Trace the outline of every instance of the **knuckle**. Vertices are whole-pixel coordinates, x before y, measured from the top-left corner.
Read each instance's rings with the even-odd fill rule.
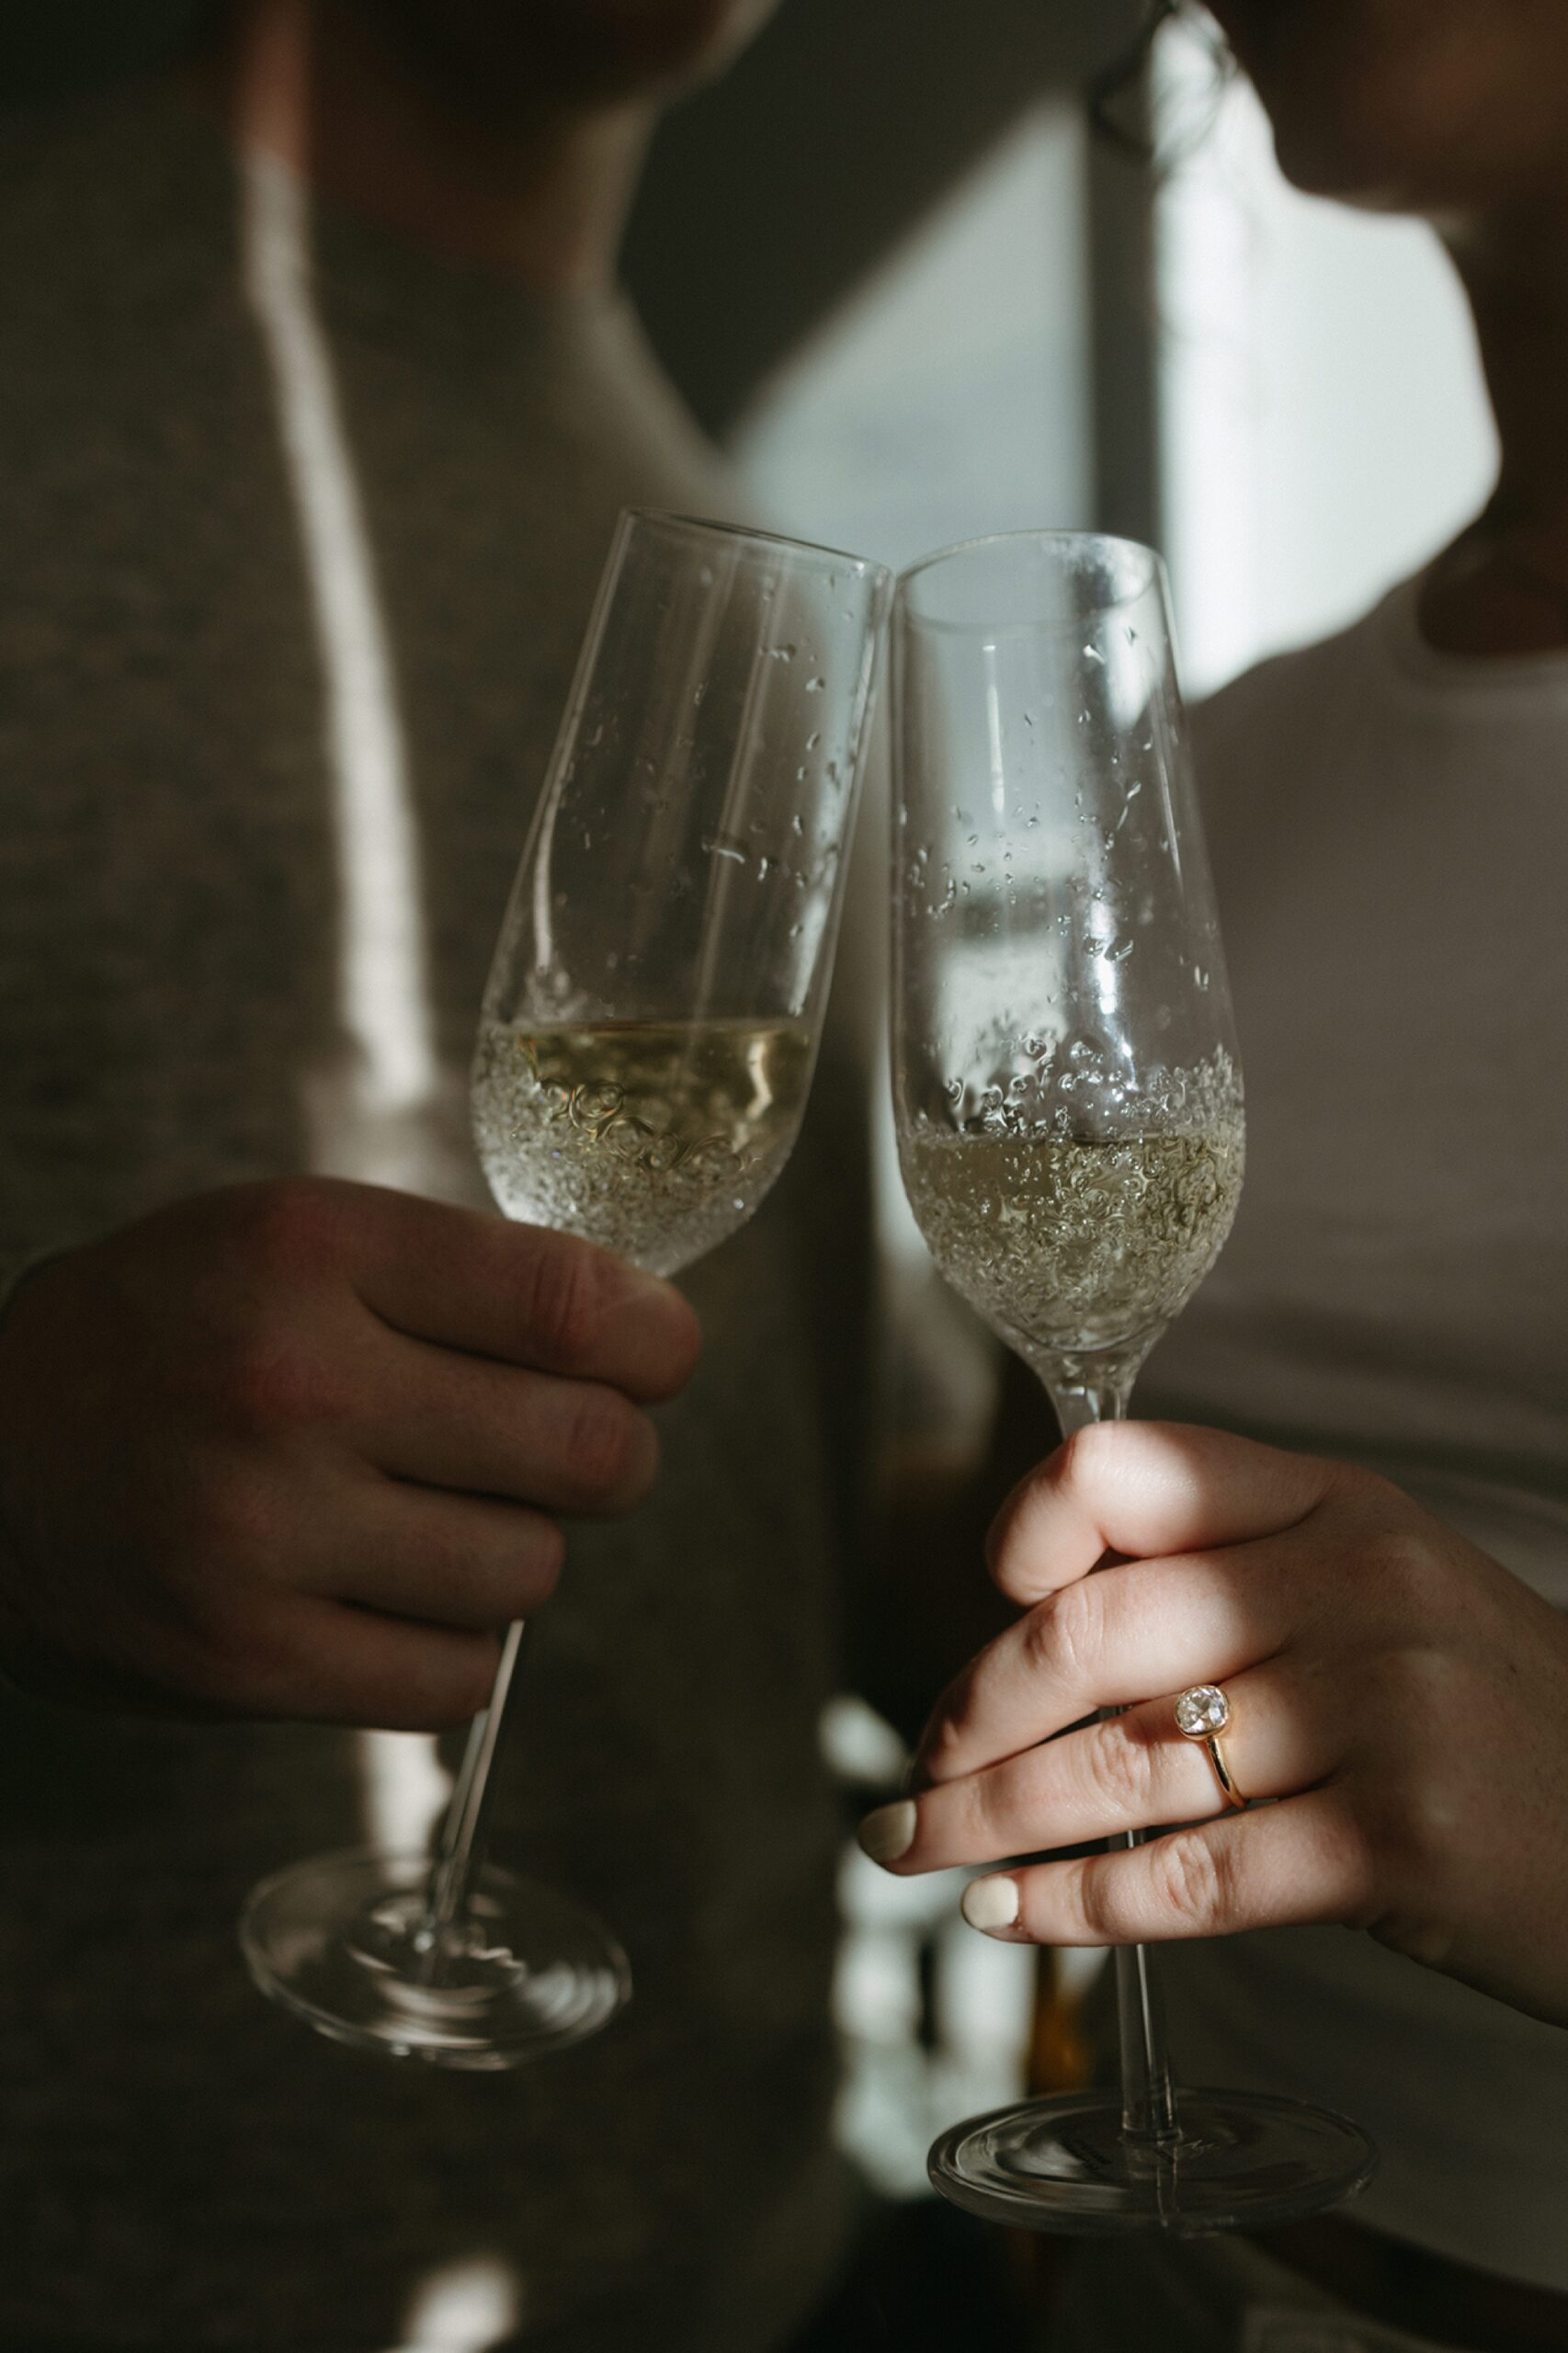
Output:
[[[286,1613],[230,1606],[208,1608],[194,1615],[185,1632],[190,1687],[207,1702],[240,1711],[288,1714],[298,1707],[299,1649]]]
[[[961,1803],[965,1820],[965,1851],[981,1858],[1007,1851],[1018,1830],[1020,1821],[1028,1817],[1027,1778],[1012,1764],[975,1775],[970,1783],[958,1785],[964,1792]]]
[[[1365,1540],[1359,1549],[1358,1572],[1374,1580],[1381,1595],[1392,1597],[1407,1607],[1423,1608],[1431,1588],[1437,1565],[1435,1548],[1423,1530],[1406,1528],[1382,1529]]]
[[[287,1332],[252,1332],[237,1337],[221,1365],[215,1387],[230,1425],[251,1436],[267,1436],[332,1422],[340,1417],[345,1403],[325,1359],[302,1345],[298,1335]]]
[[[1132,1734],[1119,1719],[1095,1729],[1085,1742],[1084,1761],[1091,1797],[1102,1807],[1110,1821],[1142,1826],[1149,1822],[1153,1813],[1155,1760],[1147,1744]]]
[[[1233,1915],[1233,1875],[1221,1849],[1199,1830],[1176,1830],[1148,1847],[1155,1901],[1177,1934],[1223,1933]]]
[[[1118,1447],[1125,1442],[1123,1426],[1113,1423],[1091,1423],[1074,1431],[1065,1439],[1053,1460],[1056,1483],[1064,1488],[1081,1490],[1096,1485],[1113,1458]]]
[[[1064,1588],[1039,1613],[1049,1620],[1040,1636],[1040,1649],[1031,1656],[1031,1662],[1075,1688],[1092,1681],[1103,1658],[1105,1637],[1105,1606],[1099,1579],[1089,1575]]]
[[[239,1198],[242,1235],[251,1258],[274,1279],[310,1282],[335,1270],[341,1256],[342,1230],[340,1208],[329,1188],[306,1177],[265,1183],[250,1188]]]
[[[565,1443],[565,1460],[574,1484],[590,1498],[608,1500],[619,1498],[642,1488],[652,1431],[646,1417],[614,1390],[585,1384],[574,1400]]]
[[[607,1317],[606,1262],[597,1252],[570,1237],[530,1235],[520,1275],[522,1318],[532,1337],[547,1350],[553,1361],[568,1371],[583,1370],[590,1363]]]
[[[186,1563],[193,1610],[199,1615],[204,1600],[233,1599],[235,1573],[244,1571],[247,1564],[274,1559],[278,1544],[278,1515],[275,1499],[261,1481],[230,1472],[193,1482],[176,1542],[169,1549]]]
[[[921,1740],[919,1754],[925,1777],[932,1783],[941,1783],[954,1779],[961,1768],[965,1738],[961,1713],[959,1708],[945,1704],[928,1722]]]

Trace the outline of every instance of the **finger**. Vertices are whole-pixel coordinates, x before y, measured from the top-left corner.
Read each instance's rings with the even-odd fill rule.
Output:
[[[466,1633],[497,1631],[517,1618],[530,1618],[551,1597],[563,1565],[565,1540],[560,1524],[543,1513],[476,1496],[451,1494],[375,1477],[339,1513],[331,1547],[322,1546],[321,1565],[308,1581],[314,1598]]]
[[[203,1700],[230,1713],[334,1723],[390,1731],[437,1732],[462,1723],[487,1704],[500,1654],[496,1637],[388,1617],[328,1601],[291,1599],[266,1617],[252,1613],[233,1640],[210,1635],[193,1669]]]
[[[1026,1604],[1084,1576],[1108,1550],[1139,1558],[1227,1545],[1285,1529],[1298,1523],[1324,1499],[1334,1475],[1332,1465],[1210,1429],[1161,1424],[1106,1423],[1080,1430],[1017,1487],[1003,1506],[987,1538],[986,1557],[995,1581],[1011,1597]]]
[[[399,1338],[349,1435],[360,1454],[394,1477],[578,1515],[614,1515],[629,1510],[648,1494],[656,1475],[660,1449],[653,1424],[619,1390],[597,1381],[555,1378]]]
[[[881,1809],[861,1825],[861,1843],[873,1859],[903,1874],[975,1863],[1221,1814],[1229,1805],[1206,1746],[1179,1733],[1172,1694],[1072,1733],[963,1779],[933,1786],[897,1806]],[[1314,1701],[1295,1668],[1280,1660],[1237,1677],[1226,1687],[1233,1714],[1222,1750],[1237,1788],[1249,1798],[1278,1798],[1297,1793],[1324,1779],[1341,1759],[1344,1725]]]
[[[601,1380],[644,1404],[667,1399],[684,1386],[695,1366],[700,1339],[695,1313],[672,1286],[575,1237],[390,1191],[351,1188],[375,1208],[358,1218],[352,1262],[356,1287],[367,1305],[395,1328],[440,1345],[557,1374]]]
[[[1262,1927],[1330,1922],[1361,1925],[1371,1915],[1375,1902],[1368,1849],[1339,1791],[1332,1786],[1268,1807],[1178,1829],[1134,1848],[1032,1866],[971,1882],[961,1904],[969,1924],[1006,1940],[1066,1946],[1113,1945],[1215,1937]]]
[[[1291,1637],[1303,1581],[1290,1574],[1306,1540],[1291,1535],[1219,1552],[1118,1564],[1079,1580],[1040,1602],[986,1647],[941,1696],[922,1736],[912,1776],[915,1781],[951,1781],[1036,1745],[1101,1707],[1130,1706],[1154,1691],[1229,1678],[1273,1655]]]

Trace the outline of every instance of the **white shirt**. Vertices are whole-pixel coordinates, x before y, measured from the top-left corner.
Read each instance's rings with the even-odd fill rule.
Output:
[[[1413,581],[1337,638],[1261,665],[1198,714],[1199,762],[1245,1068],[1249,1162],[1242,1211],[1216,1270],[1156,1352],[1137,1399],[1140,1414],[1211,1422],[1378,1468],[1560,1607],[1568,1607],[1568,1108],[1562,1064],[1568,1024],[1568,655],[1481,661],[1437,655],[1418,638]],[[1344,1930],[1289,1930],[1168,1950],[1165,1958],[1177,2071],[1186,2080],[1289,2090],[1354,2115],[1379,2142],[1382,2163],[1357,2218],[1463,2261],[1568,2290],[1568,2036]]]

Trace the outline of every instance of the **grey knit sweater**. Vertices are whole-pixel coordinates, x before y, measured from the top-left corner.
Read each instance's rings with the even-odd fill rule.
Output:
[[[407,2341],[407,2318],[432,2268],[493,2255],[511,2278],[530,2347],[741,2352],[777,2343],[825,2277],[843,2218],[839,2177],[825,2153],[833,1815],[813,1739],[830,1673],[827,1597],[854,1391],[861,1168],[829,1068],[798,1164],[756,1223],[692,1279],[708,1349],[693,1390],[666,1418],[660,1494],[625,1529],[574,1532],[564,1589],[540,1621],[499,1810],[496,1849],[602,1906],[631,1952],[637,2000],[597,2043],[511,2077],[438,2077],[352,2055],[308,2036],[254,1995],[233,1942],[241,1894],[264,1870],[363,1835],[360,1745],[335,1730],[126,1722],[0,1699],[0,2342],[382,2352]],[[214,1183],[332,1163],[376,1174],[376,1142],[324,1118],[362,1051],[344,1016],[345,836],[332,769],[330,676],[263,324],[244,286],[239,173],[219,139],[166,94],[142,88],[6,131],[0,162],[0,1256],[12,1266]],[[615,513],[624,502],[710,510],[725,492],[619,301],[544,306],[406,252],[342,217],[315,219],[308,293],[352,467],[403,740],[429,1048],[455,1104],[488,958]],[[399,1165],[472,1189],[460,1117],[426,1108]]]

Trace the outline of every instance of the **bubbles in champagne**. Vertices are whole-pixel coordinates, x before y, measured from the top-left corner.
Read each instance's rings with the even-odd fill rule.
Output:
[[[1201,1073],[1166,1074],[1149,1097],[1125,1094],[1119,1131],[1076,1132],[1058,1110],[1049,1120],[1019,1117],[1013,1103],[980,1100],[975,1115],[956,1127],[919,1115],[900,1134],[903,1180],[916,1220],[942,1272],[1004,1338],[1033,1360],[1144,1348],[1187,1301],[1213,1263],[1233,1222],[1244,1176],[1244,1133],[1238,1083],[1221,1056]]]
[[[722,1242],[752,1214],[781,1171],[794,1140],[811,1077],[811,1034],[800,1024],[736,1021],[685,1024],[615,1023],[553,1028],[486,1023],[478,1040],[472,1096],[477,1150],[496,1204],[510,1217],[581,1234],[663,1276],[675,1272]]]

